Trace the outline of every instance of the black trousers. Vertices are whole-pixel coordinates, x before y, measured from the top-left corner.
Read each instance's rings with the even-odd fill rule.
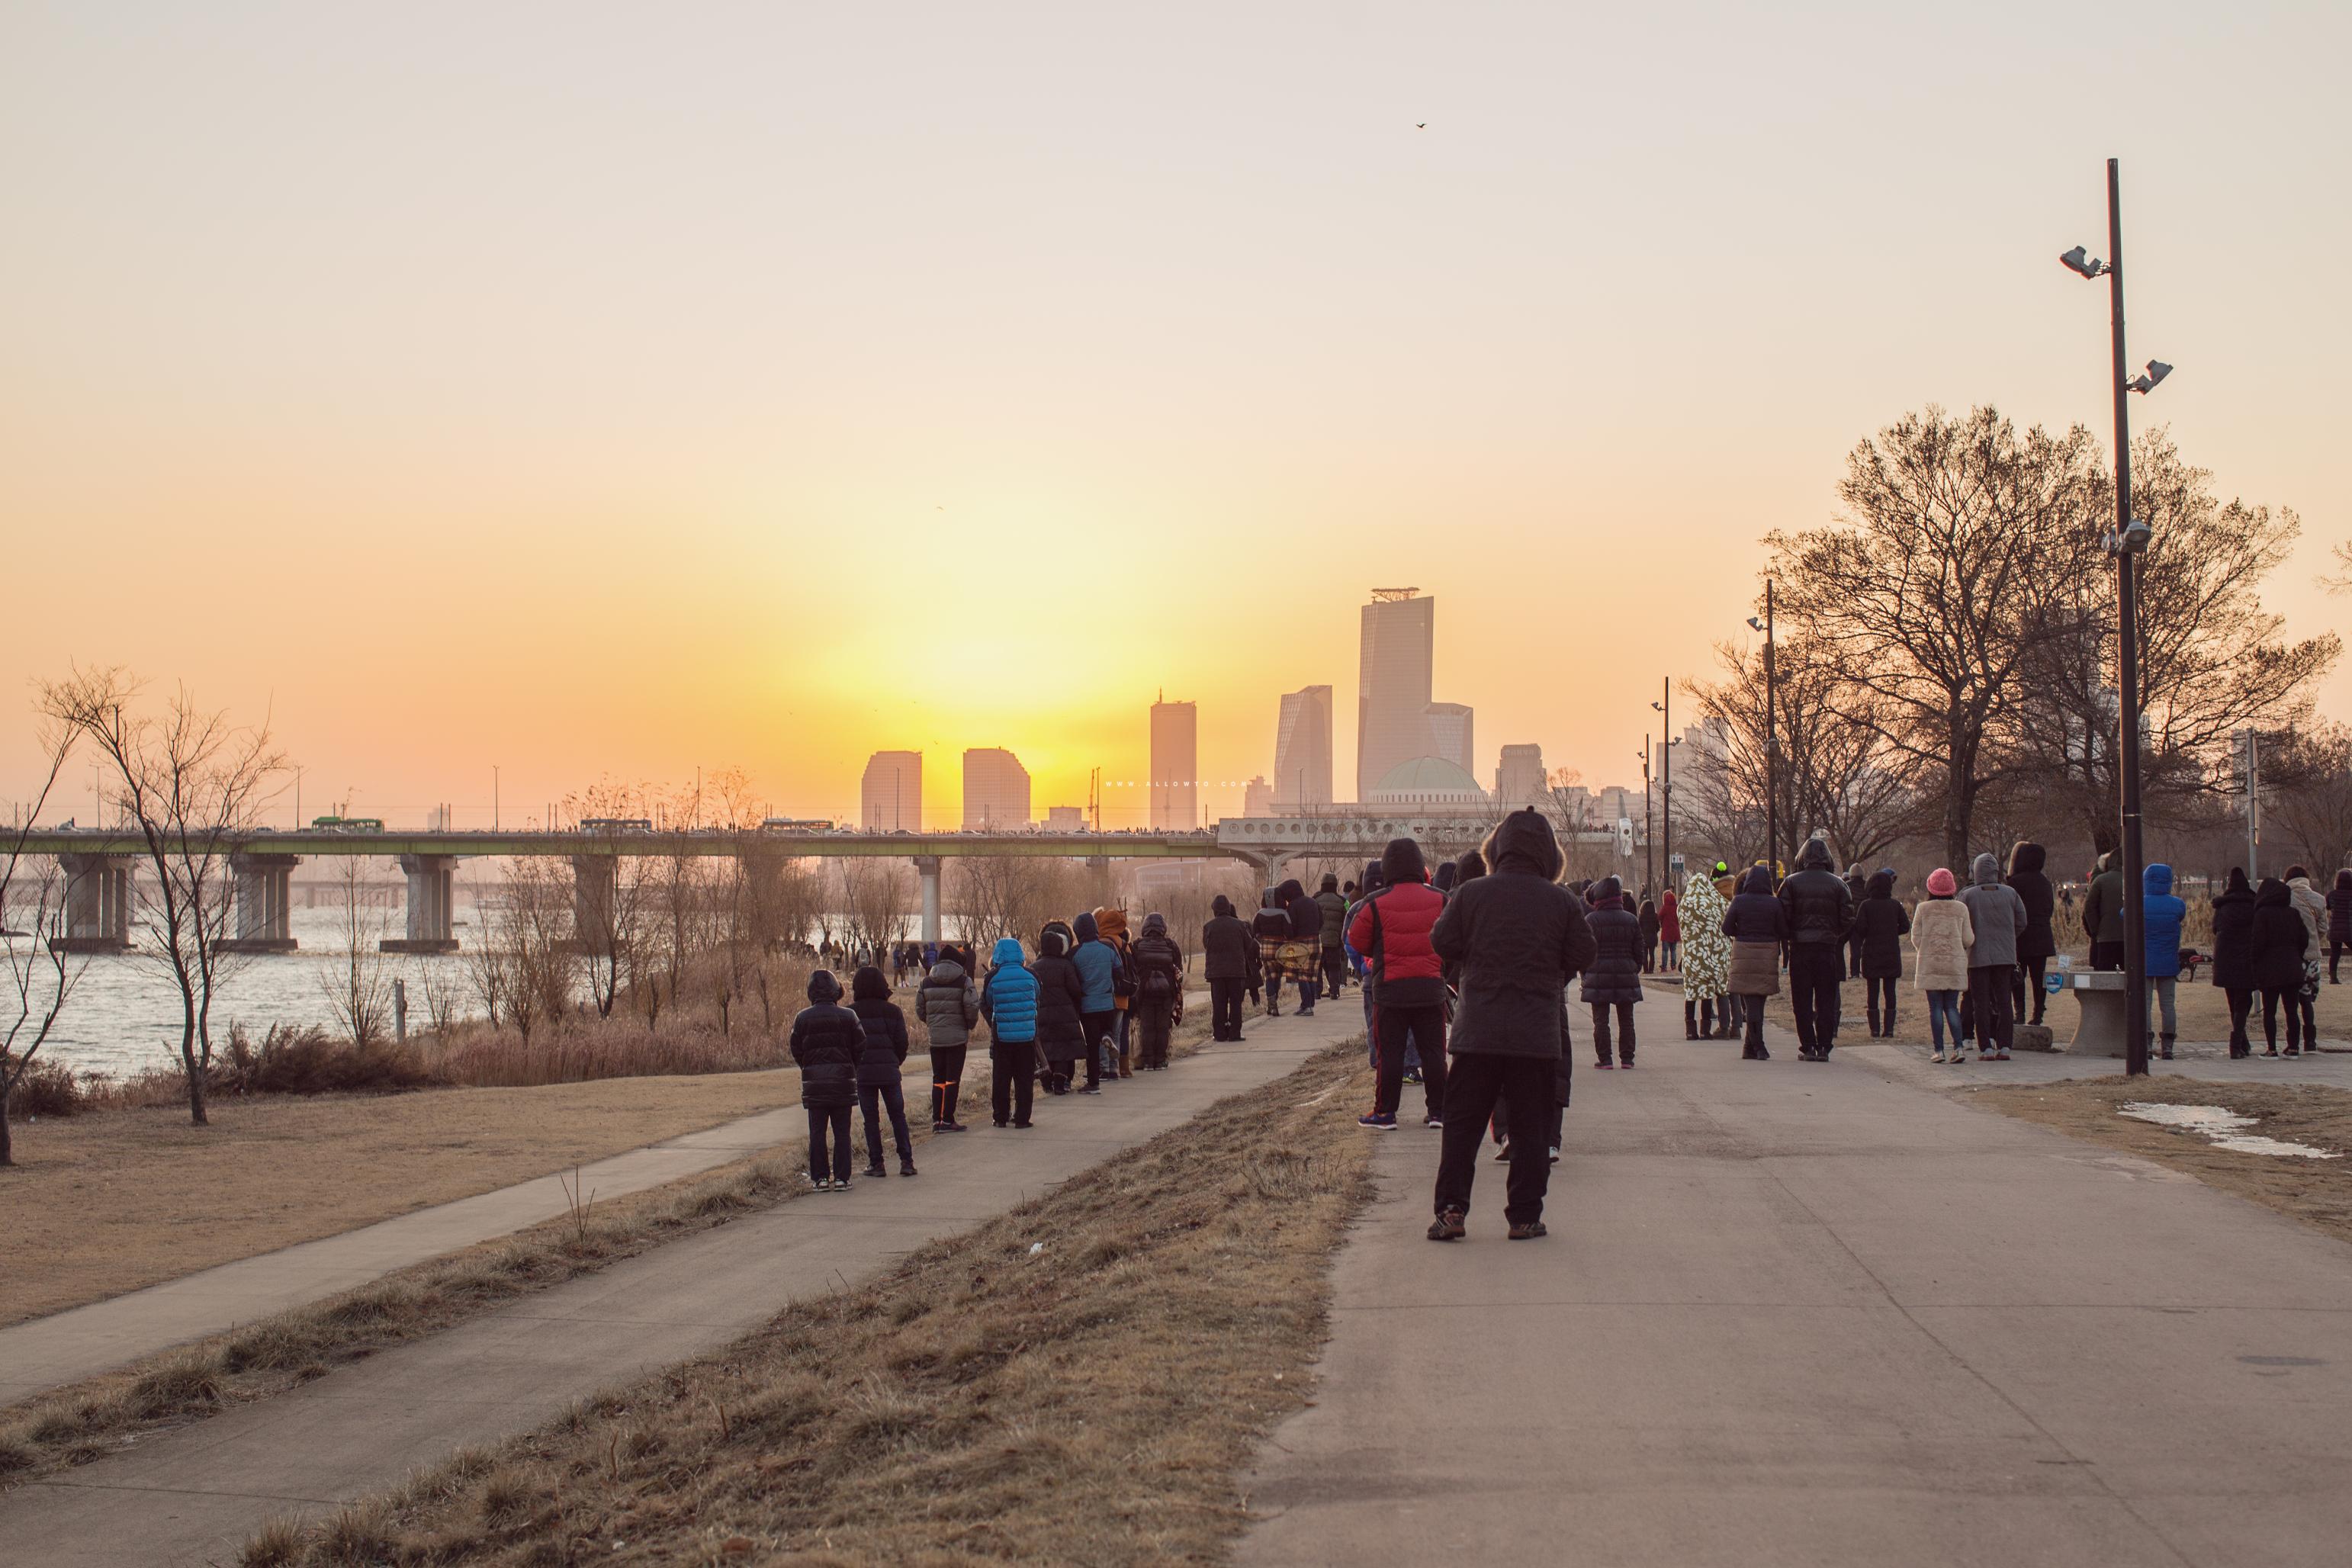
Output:
[[[2124,968],[2124,945],[2120,941],[2107,942],[2094,940],[2089,945],[2089,953],[2092,968],[2095,971],[2115,973]]]
[[[2263,1024],[2267,1047],[2274,1048],[2277,1043],[2279,1004],[2285,1002],[2285,1023],[2286,1043],[2290,1049],[2300,1049],[2302,1030],[2297,990],[2262,990]]]
[[[1869,1025],[1874,1035],[1884,1033],[1891,1035],[1895,1026],[1898,976],[1875,976],[1865,978],[1866,1004]]]
[[[1979,1051],[2008,1051],[2013,1043],[2013,1019],[2010,1011],[2011,966],[1973,966],[1969,970],[1970,999],[1974,1013],[1973,1023]]]
[[[2347,944],[2331,938],[2328,945],[2327,964],[2329,983],[2334,984],[2340,983],[2338,965],[2340,958]]]
[[[1086,1086],[1089,1089],[1099,1088],[1106,1045],[1113,1039],[1118,1014],[1114,1010],[1081,1013],[1081,1026],[1087,1043],[1087,1063]]]
[[[900,1161],[912,1163],[911,1143],[901,1082],[894,1080],[885,1085],[860,1085],[859,1099],[869,1165],[879,1166],[884,1163],[884,1145],[880,1129],[882,1114],[886,1111]]]
[[[2232,1057],[2242,1056],[2249,1049],[2248,1023],[2255,994],[2252,989],[2225,988],[2225,996],[2231,1022],[2229,1049]]]
[[[1212,1039],[1217,1041],[1232,1041],[1242,1039],[1243,996],[1246,983],[1242,977],[1212,978],[1208,983],[1211,995]]]
[[[1619,1027],[1618,1055],[1628,1066],[1633,1061],[1636,1043],[1633,1002],[1620,1001],[1615,1003],[1597,1002],[1590,1004],[1595,1034],[1596,1060],[1604,1066],[1612,1062],[1611,1010],[1614,1008]]]
[[[1321,951],[1320,958],[1325,996],[1335,998],[1341,994],[1347,969],[1344,947],[1326,945]]]
[[[1139,1066],[1144,1070],[1160,1071],[1167,1067],[1171,1025],[1170,1003],[1139,997],[1133,1011],[1139,1037]]]
[[[1766,1059],[1769,1056],[1763,1035],[1765,996],[1758,995],[1736,995],[1727,999],[1738,1003],[1738,1011],[1745,1019],[1746,1028],[1743,1059]]]
[[[966,1045],[943,1047],[932,1047],[929,1052],[932,1080],[932,1119],[935,1125],[953,1123],[968,1051]]]
[[[847,1182],[852,1169],[851,1137],[851,1105],[846,1103],[834,1107],[807,1107],[809,1171],[813,1181],[822,1182],[831,1178]],[[828,1155],[828,1134],[831,1146]]]
[[[1037,1060],[1034,1042],[1007,1043],[1000,1042],[991,1045],[992,1083],[992,1106],[995,1121],[1001,1125],[1009,1121],[1026,1124],[1032,1118],[1035,1088],[1034,1073]]]
[[[1789,951],[1789,985],[1796,1028],[1801,1047],[1825,1054],[1834,1046],[1843,1002],[1840,988],[1845,973],[1842,944],[1823,942],[1790,943]]]
[[[2047,957],[2019,960],[2012,983],[2012,1015],[2015,1019],[2040,1025],[2043,1020],[2046,994],[2043,988],[2046,975]],[[2029,992],[2031,998],[2031,1016],[2029,1019]]]
[[[1375,1112],[1392,1115],[1398,1112],[1402,1089],[1407,1039],[1412,1037],[1418,1047],[1427,1114],[1433,1118],[1444,1116],[1448,1072],[1444,1045],[1445,1020],[1442,1004],[1403,1005],[1383,1002],[1377,1005],[1375,1014],[1380,1056]],[[1483,1116],[1474,1120],[1474,1126],[1483,1121]]]
[[[1546,1058],[1499,1056],[1480,1052],[1456,1058],[1452,1068],[1433,1206],[1439,1213],[1452,1206],[1468,1212],[1483,1136],[1500,1100],[1507,1126],[1511,1157],[1507,1175],[1506,1216],[1512,1225],[1540,1220],[1549,1176],[1549,1139],[1556,1112],[1558,1061]],[[1437,1058],[1442,1053],[1423,1052],[1424,1066]]]

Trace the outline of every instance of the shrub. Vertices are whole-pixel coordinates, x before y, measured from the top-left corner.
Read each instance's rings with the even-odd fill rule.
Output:
[[[58,1063],[38,1060],[32,1063],[9,1093],[7,1108],[11,1119],[44,1116],[67,1117],[85,1109],[86,1090],[69,1068]]]
[[[387,1043],[359,1045],[332,1037],[316,1026],[294,1027],[272,1024],[257,1045],[241,1024],[233,1026],[227,1041],[209,1071],[214,1092],[238,1095],[274,1094],[312,1095],[333,1092],[386,1092],[440,1086],[448,1079],[426,1067],[420,1053],[410,1045]]]

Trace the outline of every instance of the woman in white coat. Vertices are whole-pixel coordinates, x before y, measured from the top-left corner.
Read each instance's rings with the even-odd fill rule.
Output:
[[[1973,922],[1969,908],[1956,898],[1957,880],[1950,869],[1939,868],[1927,879],[1928,896],[1914,911],[1910,937],[1914,951],[1916,983],[1927,997],[1935,1061],[1958,1063],[1966,1058],[1966,1037],[1959,1023],[1959,996],[1968,987],[1970,953],[1974,944]],[[1948,1057],[1945,1047],[1945,1027],[1948,1020],[1953,1038]]]

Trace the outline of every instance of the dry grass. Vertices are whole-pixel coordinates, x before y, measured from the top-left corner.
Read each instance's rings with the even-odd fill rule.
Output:
[[[1305,1402],[1328,1300],[1328,1259],[1370,1193],[1369,1145],[1319,1092],[1339,1083],[1368,1093],[1360,1045],[1327,1052],[1276,1084],[1232,1100],[962,1237],[925,1247],[876,1283],[790,1310],[730,1349],[579,1405],[561,1421],[488,1452],[468,1452],[309,1531],[274,1525],[247,1548],[247,1564],[661,1563],[917,1563],[977,1558],[1101,1564],[1219,1561],[1247,1519],[1234,1481],[1265,1431]]]
[[[17,1167],[0,1173],[11,1220],[10,1251],[0,1271],[0,1324],[17,1321],[498,1187],[797,1101],[798,1073],[774,1071],[698,1077],[632,1079],[544,1088],[227,1100],[214,1104],[210,1127],[191,1127],[183,1104],[31,1121],[15,1128]]]
[[[2144,1157],[2311,1225],[2342,1240],[2352,1241],[2352,1092],[2321,1085],[2224,1083],[2168,1077],[2131,1079],[2112,1077],[1973,1089],[1968,1100],[2101,1145]],[[2220,1148],[2198,1135],[2166,1129],[2120,1115],[2116,1108],[2127,1101],[2214,1105],[2258,1118],[2261,1135],[2309,1144],[2346,1155],[2342,1160],[2317,1160],[2256,1154]]]

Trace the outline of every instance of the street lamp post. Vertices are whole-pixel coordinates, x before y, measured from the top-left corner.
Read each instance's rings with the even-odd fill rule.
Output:
[[[1672,801],[1672,777],[1671,765],[1674,747],[1677,742],[1671,733],[1671,677],[1662,677],[1662,702],[1653,705],[1662,715],[1660,765],[1662,776],[1662,801],[1660,825],[1661,849],[1660,861],[1667,878],[1673,878],[1671,808]]]
[[[1654,841],[1652,831],[1651,786],[1651,739],[1645,734],[1642,756],[1644,794],[1643,847],[1644,852],[1644,894],[1651,894],[1654,887]]]
[[[1778,779],[1777,689],[1774,629],[1774,584],[1768,578],[1765,597],[1765,614],[1760,626],[1753,616],[1748,621],[1750,626],[1762,632],[1765,638],[1764,655],[1767,681],[1767,854],[1765,859],[1768,873],[1777,887],[1778,848]]]
[[[2173,368],[2152,359],[2137,377],[2126,374],[2118,160],[2106,160],[2109,258],[2105,263],[2087,257],[2080,245],[2061,255],[2061,263],[2087,280],[2105,276],[2111,286],[2111,376],[2116,442],[2116,527],[2105,543],[2116,561],[2119,646],[2119,725],[2118,746],[2126,994],[2126,1072],[2129,1077],[2147,1074],[2148,989],[2144,937],[2139,651],[2137,597],[2138,558],[2147,547],[2152,531],[2131,514],[2128,394],[2150,392]]]

